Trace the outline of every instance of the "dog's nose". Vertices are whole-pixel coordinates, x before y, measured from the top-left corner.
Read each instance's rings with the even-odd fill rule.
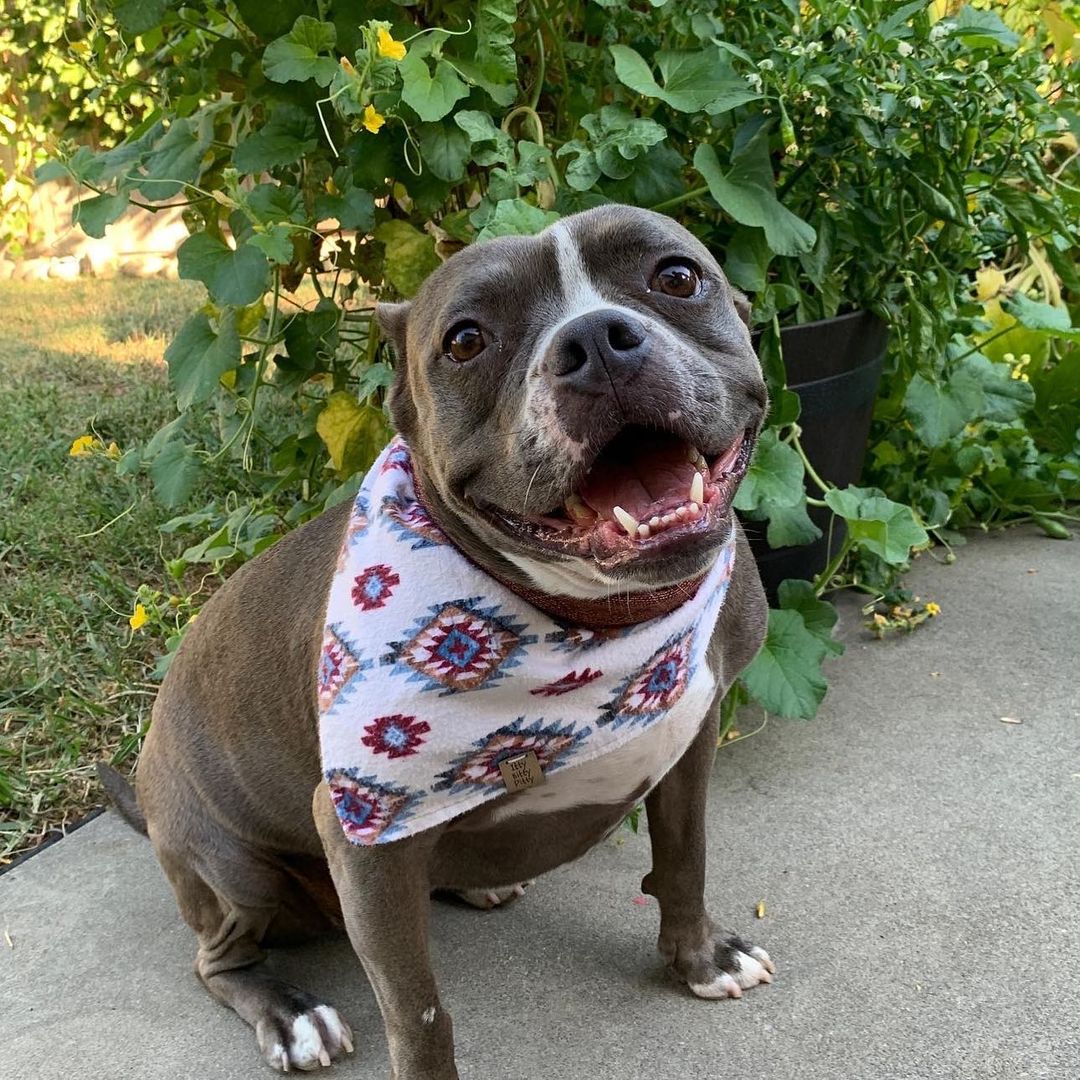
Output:
[[[613,383],[627,381],[643,364],[650,350],[649,331],[643,323],[629,315],[612,309],[601,309],[580,316],[566,323],[555,336],[548,350],[547,367],[560,383],[584,390],[610,390]]]

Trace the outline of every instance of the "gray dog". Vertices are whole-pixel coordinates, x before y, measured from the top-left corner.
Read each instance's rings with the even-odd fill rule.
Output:
[[[468,812],[386,843],[351,843],[320,757],[319,668],[330,584],[352,528],[347,504],[328,511],[240,569],[210,601],[186,638],[160,690],[138,769],[137,799],[115,773],[104,777],[114,801],[129,822],[147,833],[198,942],[196,972],[210,993],[252,1025],[265,1060],[280,1070],[315,1068],[353,1050],[351,1030],[335,1009],[265,971],[262,948],[344,926],[379,1000],[396,1080],[451,1080],[457,1076],[450,1017],[440,1000],[427,953],[429,905],[433,890],[450,890],[480,907],[511,900],[539,875],[579,857],[609,834],[640,799],[647,809],[653,864],[641,887],[660,902],[659,949],[671,972],[701,998],[733,997],[770,978],[774,967],[764,950],[718,931],[705,908],[704,802],[717,736],[716,703],[761,646],[767,608],[755,565],[731,507],[768,403],[747,327],[748,309],[706,249],[686,230],[656,213],[609,205],[564,219],[537,236],[502,238],[463,250],[434,272],[412,303],[380,306],[378,317],[400,360],[390,400],[393,419],[409,449],[418,500],[454,556],[522,599],[524,608],[569,634],[597,632],[603,640],[678,612],[726,555],[735,561],[700,664],[709,691],[689,724],[674,725],[659,711],[643,734],[586,763],[551,771],[540,788],[507,786]],[[527,684],[521,667],[500,680],[502,698]],[[527,714],[529,694],[512,705]]]

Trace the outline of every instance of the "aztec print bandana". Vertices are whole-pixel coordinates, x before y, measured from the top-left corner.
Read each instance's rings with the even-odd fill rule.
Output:
[[[533,751],[545,778],[619,748],[679,710],[704,715],[715,689],[705,654],[731,579],[735,548],[734,533],[693,597],[665,616],[609,631],[562,626],[472,563],[448,541],[417,498],[409,447],[398,437],[382,453],[364,479],[352,509],[329,594],[317,683],[322,767],[347,840],[362,846],[395,841],[451,820],[489,800],[508,796],[499,763]]]

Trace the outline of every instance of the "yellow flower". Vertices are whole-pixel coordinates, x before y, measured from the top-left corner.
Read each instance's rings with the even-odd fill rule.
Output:
[[[148,614],[143,604],[137,603],[135,606],[134,612],[129,619],[129,624],[134,632],[143,627],[149,620]]]
[[[1005,284],[1006,279],[1004,274],[998,269],[989,267],[976,271],[976,297],[979,301],[984,302],[996,296]]]
[[[111,460],[119,460],[122,455],[117,443],[113,440],[105,450],[106,456]]]
[[[69,451],[69,456],[76,457],[89,456],[92,452],[96,439],[90,435],[85,435],[74,440]]]
[[[356,75],[356,70],[354,66],[347,57],[342,56],[340,59],[340,65],[347,75],[354,76]]]
[[[395,40],[385,27],[379,27],[377,33],[377,50],[380,56],[396,61],[401,61],[406,55],[407,50],[405,44]]]
[[[931,601],[926,604],[925,610],[930,617],[934,617],[941,613],[941,607],[936,603]]]
[[[373,105],[369,104],[365,107],[362,119],[363,126],[372,134],[377,134],[386,121],[384,116],[376,111]]]

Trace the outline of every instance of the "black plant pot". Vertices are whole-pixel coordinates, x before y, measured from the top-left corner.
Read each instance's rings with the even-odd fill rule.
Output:
[[[797,393],[801,401],[801,443],[814,469],[825,480],[841,487],[859,482],[888,339],[888,327],[880,318],[868,312],[856,312],[829,319],[781,329],[781,339],[789,389]],[[746,522],[747,531],[770,602],[774,602],[779,584],[787,578],[813,579],[828,563],[830,556],[844,540],[844,524],[839,518],[833,526],[830,551],[829,522],[832,514],[826,509],[810,507],[810,515],[824,535],[809,545],[771,549],[766,541],[764,523]]]

